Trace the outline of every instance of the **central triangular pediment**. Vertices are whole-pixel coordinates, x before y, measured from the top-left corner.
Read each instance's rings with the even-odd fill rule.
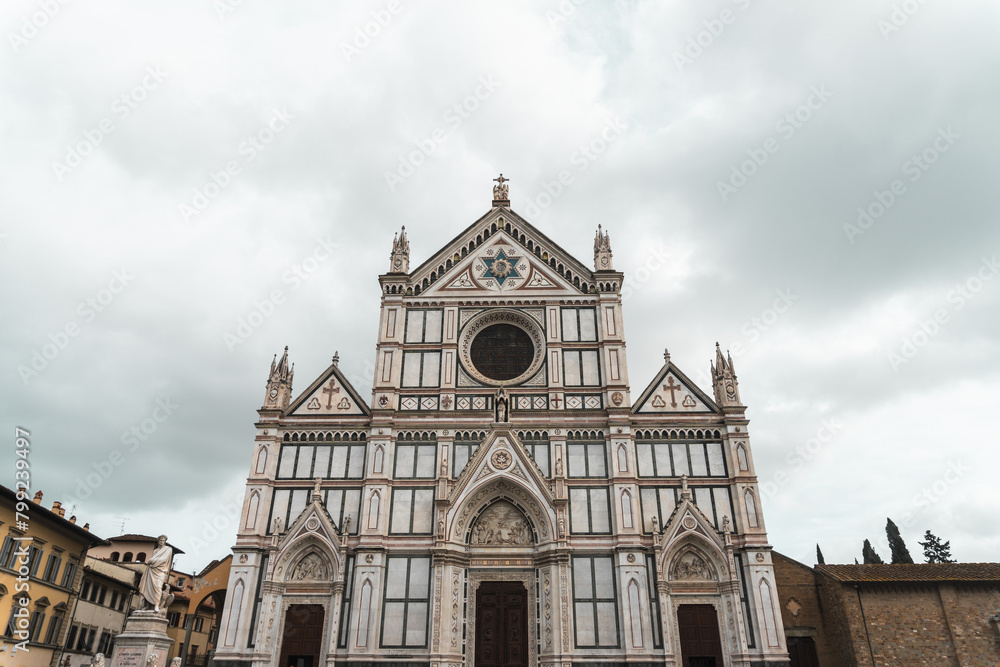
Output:
[[[554,499],[547,482],[527,451],[518,440],[513,431],[504,426],[491,430],[457,479],[449,498],[450,502],[454,503],[473,485],[478,486],[482,482],[506,478],[514,480],[521,485],[527,488],[549,506],[553,506]]]
[[[550,296],[561,293],[577,296],[582,293],[591,293],[594,285],[593,273],[581,262],[567,252],[532,225],[508,208],[494,208],[461,233],[407,277],[414,294],[467,297],[473,292],[522,296]]]
[[[634,404],[633,413],[644,414],[655,413],[720,413],[719,409],[713,400],[704,392],[686,375],[675,366],[672,361],[667,361]]]
[[[511,234],[504,232],[497,232],[464,258],[453,264],[451,269],[420,294],[424,296],[454,296],[465,298],[472,296],[493,297],[502,295],[519,297],[542,296],[547,297],[565,295],[569,297],[579,296],[581,290],[561,276],[558,271],[517,243]]]

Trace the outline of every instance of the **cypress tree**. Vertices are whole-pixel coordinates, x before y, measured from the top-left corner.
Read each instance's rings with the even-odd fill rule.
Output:
[[[866,564],[884,564],[884,562],[878,554],[874,550],[868,539],[865,539],[863,545],[863,562]]]
[[[822,552],[817,542],[816,546],[816,550],[817,564],[825,564],[825,560]]]
[[[887,518],[886,531],[888,541],[891,551],[891,563],[894,564],[902,563],[907,564],[913,564],[913,560],[903,540],[895,523],[889,518]]]

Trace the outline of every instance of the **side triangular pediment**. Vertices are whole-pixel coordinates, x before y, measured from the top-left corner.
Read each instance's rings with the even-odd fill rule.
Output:
[[[685,413],[720,413],[719,409],[713,400],[701,390],[683,373],[669,360],[661,369],[636,402],[632,413],[644,414]]]
[[[530,252],[505,231],[498,231],[474,250],[452,264],[452,268],[421,292],[422,297],[443,296],[460,296],[464,298],[478,295],[484,297],[513,294],[523,297],[565,295],[569,297],[579,296],[581,290],[561,276],[544,261]]]
[[[594,287],[594,278],[591,270],[518,214],[507,208],[494,208],[467,228],[406,277],[413,294],[425,295],[432,291],[437,296],[458,293],[462,290],[478,290],[499,292],[518,291],[534,291],[541,294],[555,290],[565,290],[574,295],[591,292]],[[501,260],[495,272],[491,266],[496,255],[505,245],[505,255],[521,260],[511,269],[517,276],[505,273],[508,268]],[[486,251],[492,249],[494,254],[489,256]]]
[[[289,405],[288,414],[299,416],[370,416],[370,411],[367,405],[360,397],[358,393],[340,371],[336,364],[332,364],[296,399]]]

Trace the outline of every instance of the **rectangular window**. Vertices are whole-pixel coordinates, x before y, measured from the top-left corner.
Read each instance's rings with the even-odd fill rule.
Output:
[[[100,592],[97,599],[97,604],[104,606],[106,600],[107,588],[104,584],[100,588]]]
[[[643,517],[643,530],[647,533],[652,533],[654,528],[658,530],[672,514],[676,505],[675,490],[670,487],[641,487],[640,492],[640,501]],[[654,525],[652,517],[656,516],[656,525]]]
[[[46,565],[43,577],[46,581],[55,582],[57,578],[62,559],[55,554],[51,554]]]
[[[110,645],[111,640],[111,636],[110,632],[106,631],[102,631],[100,638],[98,643],[97,652],[102,653],[107,653]]]
[[[563,350],[564,380],[564,386],[597,386],[601,385],[600,376],[598,350]]]
[[[538,440],[524,440],[523,443],[525,448],[536,464],[542,473],[544,477],[551,477],[550,452],[550,445],[548,441]]]
[[[31,615],[29,620],[28,635],[30,642],[37,642],[41,633],[44,622],[45,613],[39,610],[35,610]]]
[[[61,630],[61,625],[63,620],[63,616],[56,615],[51,618],[45,638],[45,644],[53,645],[57,644],[59,631]]]
[[[179,627],[179,612],[170,612],[167,614],[168,620],[168,627]]]
[[[595,308],[561,308],[562,320],[563,340],[567,342],[597,342],[596,321]]]
[[[440,343],[442,339],[442,310],[407,310],[407,319],[404,343]]]
[[[609,492],[607,488],[578,487],[569,489],[570,511],[570,532],[576,534],[607,534],[611,533]]]
[[[364,476],[365,444],[344,444],[327,445],[282,445],[277,479],[314,479],[318,477],[325,479],[359,479]]]
[[[361,488],[338,488],[326,490],[325,507],[339,529],[343,530],[346,523],[348,530],[348,534],[354,535],[358,534],[359,526],[359,517],[361,497]]]
[[[4,540],[2,548],[0,551],[0,567],[10,567],[10,563],[15,552],[14,546],[16,541],[12,537],[8,536]]]
[[[393,488],[390,522],[390,534],[432,534],[434,489],[430,488]]]
[[[34,546],[29,546],[29,560],[30,576],[36,576],[42,557],[42,549]]]
[[[353,599],[354,579],[354,556],[348,556],[346,560],[345,569],[345,584],[342,601],[342,606],[340,622],[340,626],[338,634],[338,647],[346,649],[350,625],[351,603]]]
[[[574,556],[573,561],[573,593],[576,646],[580,648],[615,648],[619,646],[616,595],[612,558],[608,556]]]
[[[65,567],[61,585],[64,588],[72,588],[78,563],[71,561]]]
[[[81,587],[80,598],[85,600],[89,599],[90,592],[91,588],[91,582],[85,579],[83,582]]]
[[[72,650],[79,630],[79,628],[77,625],[73,625],[69,631],[68,638],[66,644],[66,648]]]
[[[390,556],[387,560],[385,593],[384,598],[381,646],[386,647],[423,647],[427,644],[426,640],[428,620],[430,581],[430,557],[410,557]]]
[[[440,368],[441,352],[405,352],[403,356],[403,372],[402,387],[438,387],[440,383]]]
[[[481,442],[481,439],[467,440],[456,440],[453,446],[452,463],[452,477],[457,479],[477,450]]]
[[[606,443],[602,441],[590,441],[578,442],[567,442],[568,476],[577,478],[596,477],[607,477],[606,454]]]
[[[199,633],[203,632],[204,620],[206,620],[202,617],[197,617],[195,620],[194,631]]]
[[[415,444],[401,443],[397,445],[394,460],[394,479],[431,479],[435,477],[436,469],[436,454],[437,446],[436,442]]]

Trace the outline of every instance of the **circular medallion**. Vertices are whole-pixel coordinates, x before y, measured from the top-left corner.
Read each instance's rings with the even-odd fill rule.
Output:
[[[615,391],[612,396],[612,402],[617,406],[622,404],[624,398],[623,393]]]
[[[635,554],[629,553],[627,556],[627,560],[629,563],[633,563],[637,560]]]
[[[503,470],[509,467],[512,462],[512,458],[509,452],[502,450],[496,450],[491,457],[491,462],[494,468],[498,470]]]
[[[307,520],[305,528],[311,532],[314,532],[318,530],[320,526],[319,521],[314,515]]]
[[[369,553],[365,557],[365,562],[371,564],[374,560],[374,559],[373,555]]]
[[[241,564],[245,564],[248,560],[248,556],[245,553],[240,555],[240,562]]]
[[[765,558],[764,554],[759,552],[755,555],[755,557],[756,561],[761,563],[764,562]]]
[[[694,518],[690,516],[686,516],[682,522],[683,527],[688,530],[693,530],[697,524]]]
[[[472,377],[482,383],[495,386],[501,384],[513,385],[527,380],[539,370],[544,361],[544,336],[540,326],[533,318],[519,311],[503,309],[497,309],[484,312],[470,320],[461,333],[459,343],[459,352],[462,364]]]
[[[278,389],[274,387],[272,387],[269,393],[270,398],[273,399],[277,397],[278,393]]]

